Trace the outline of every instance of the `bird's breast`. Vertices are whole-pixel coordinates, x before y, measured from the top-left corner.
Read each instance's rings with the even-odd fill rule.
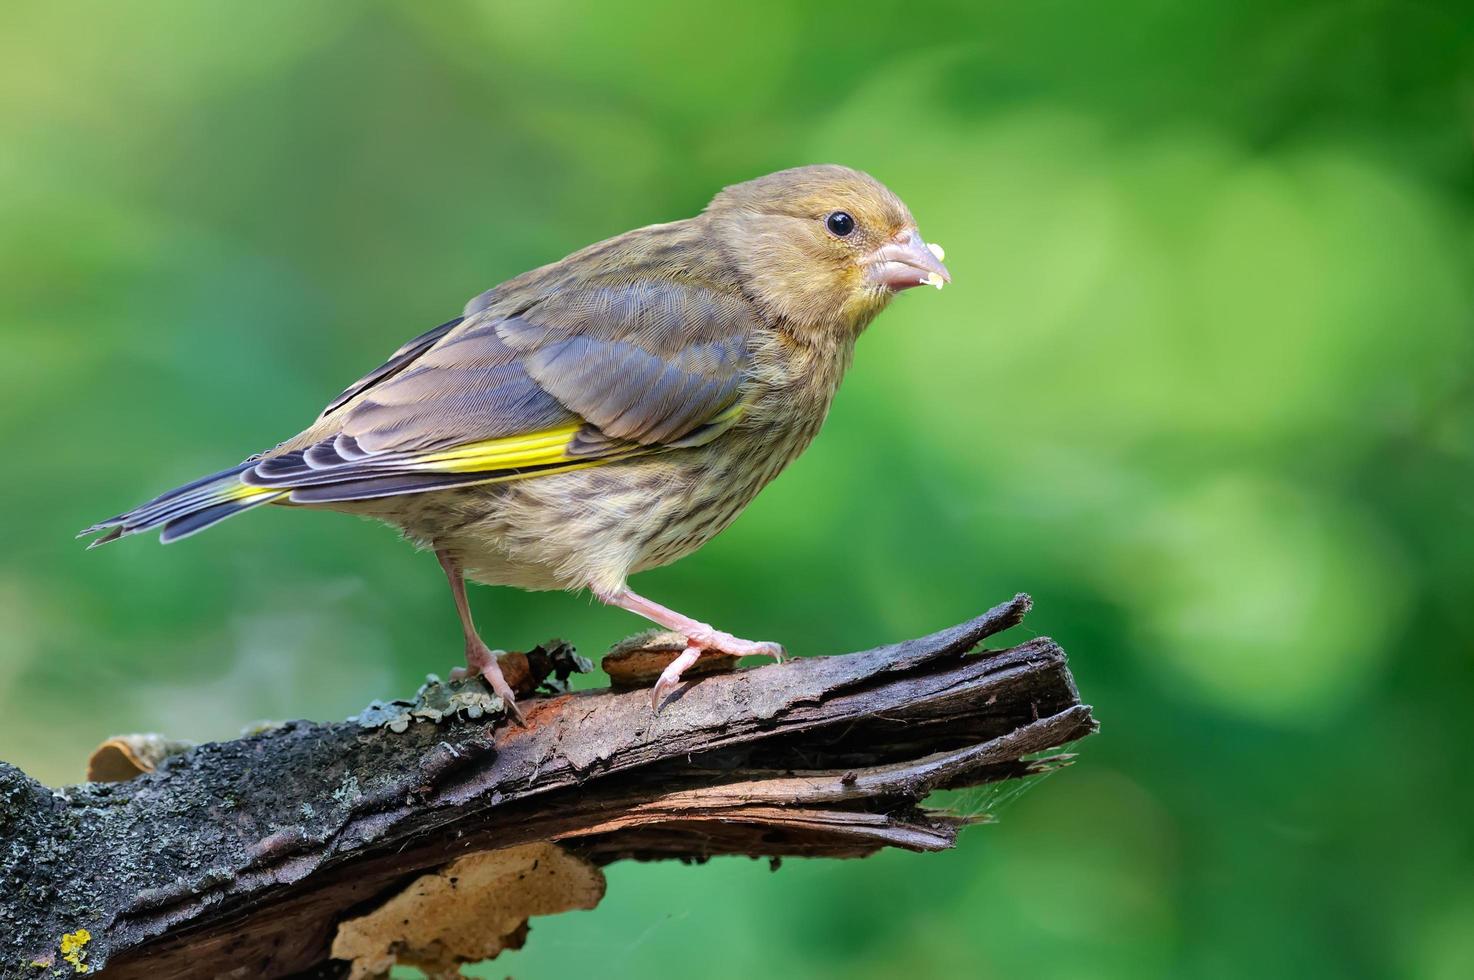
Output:
[[[772,348],[759,353],[757,378],[745,394],[743,420],[709,443],[556,474],[451,492],[445,497],[456,512],[455,520],[435,521],[436,526],[410,530],[413,537],[446,543],[462,557],[469,573],[479,581],[532,588],[617,589],[628,574],[668,564],[699,549],[729,525],[769,482],[805,450],[821,428],[848,357],[844,349],[820,359],[802,345],[777,359]]]
[[[673,461],[672,472],[650,500],[643,502],[649,513],[641,523],[639,549],[632,571],[662,566],[694,552],[726,528],[779,473],[803,451],[813,437],[813,432],[801,426],[779,431],[734,433],[725,443],[704,447],[687,460]]]
[[[772,350],[759,357],[758,381],[748,396],[745,421],[704,448],[669,454],[674,476],[664,482],[660,501],[648,505],[659,514],[646,524],[635,570],[665,565],[693,552],[727,527],[757,495],[808,447],[822,426],[849,359],[849,347],[830,351],[801,350],[780,353],[782,364],[771,364]]]

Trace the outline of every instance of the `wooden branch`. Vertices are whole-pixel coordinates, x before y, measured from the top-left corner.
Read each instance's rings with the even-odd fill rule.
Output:
[[[621,859],[704,859],[713,855],[861,857],[888,846],[928,852],[949,848],[966,819],[921,806],[929,792],[1034,774],[1064,758],[1038,756],[1096,730],[1056,643],[1041,637],[1004,650],[966,657],[984,638],[1019,623],[1031,603],[1022,595],[976,619],[925,638],[842,656],[810,658],[695,679],[652,714],[647,691],[591,691],[525,701],[527,730],[490,719],[415,723],[402,733],[357,724],[296,722],[238,740],[200,746],[131,781],[49,789],[0,763],[0,976],[72,975],[78,964],[113,977],[340,975],[345,965],[328,958],[339,923],[401,892],[418,876],[468,854],[551,840],[597,866]]]

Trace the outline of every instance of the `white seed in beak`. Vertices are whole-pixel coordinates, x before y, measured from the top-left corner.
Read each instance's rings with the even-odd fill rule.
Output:
[[[931,285],[940,291],[944,286],[944,281],[941,276],[934,272],[929,274],[923,281],[924,284]]]
[[[927,247],[940,263],[945,261],[945,251],[941,245],[936,243],[928,243]]]

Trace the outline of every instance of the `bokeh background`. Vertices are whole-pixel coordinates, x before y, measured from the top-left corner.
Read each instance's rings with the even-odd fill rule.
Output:
[[[1153,978],[1474,977],[1474,644],[1474,289],[1473,18],[1466,4],[1250,0],[741,4],[714,13],[696,4],[9,2],[0,10],[0,439],[6,459],[0,545],[0,756],[55,784],[77,780],[90,747],[119,730],[227,738],[258,717],[340,718],[457,661],[458,630],[438,568],[385,530],[336,516],[261,511],[167,550],[143,538],[89,554],[70,538],[83,525],[290,435],[349,381],[487,286],[603,236],[696,212],[721,185],[792,165],[835,160],[871,171],[907,199],[928,238],[946,244],[955,286],[905,295],[870,329],[822,438],[726,535],[681,565],[638,578],[642,590],[745,635],[780,638],[800,654],[852,649],[938,629],[1023,589],[1038,601],[1027,629],[1059,638],[1104,726],[1074,766],[1007,802],[963,796],[956,805],[998,817],[945,856],[887,855],[865,862],[616,867],[602,908],[535,922],[528,949],[479,968],[482,975]],[[472,599],[491,642],[518,649],[558,633],[594,654],[640,624],[579,597],[478,590]]]

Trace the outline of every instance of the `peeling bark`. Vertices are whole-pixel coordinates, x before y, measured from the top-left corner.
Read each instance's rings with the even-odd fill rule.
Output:
[[[646,691],[591,691],[527,700],[525,731],[492,718],[415,723],[402,733],[344,723],[294,722],[234,741],[201,745],[128,782],[49,789],[0,762],[0,976],[74,975],[59,949],[62,938],[86,929],[89,938],[70,955],[113,978],[335,976],[343,967],[328,956],[339,922],[385,902],[421,874],[473,853],[550,840],[599,865],[628,858],[702,860],[715,855],[861,857],[887,846],[933,852],[951,847],[965,819],[921,805],[931,791],[1028,776],[1057,764],[1063,756],[1040,756],[1096,730],[1089,707],[1081,704],[1062,649],[1045,637],[969,656],[984,638],[1019,623],[1030,604],[1020,595],[974,620],[924,638],[848,655],[812,658],[700,678],[682,687],[653,715]]]

